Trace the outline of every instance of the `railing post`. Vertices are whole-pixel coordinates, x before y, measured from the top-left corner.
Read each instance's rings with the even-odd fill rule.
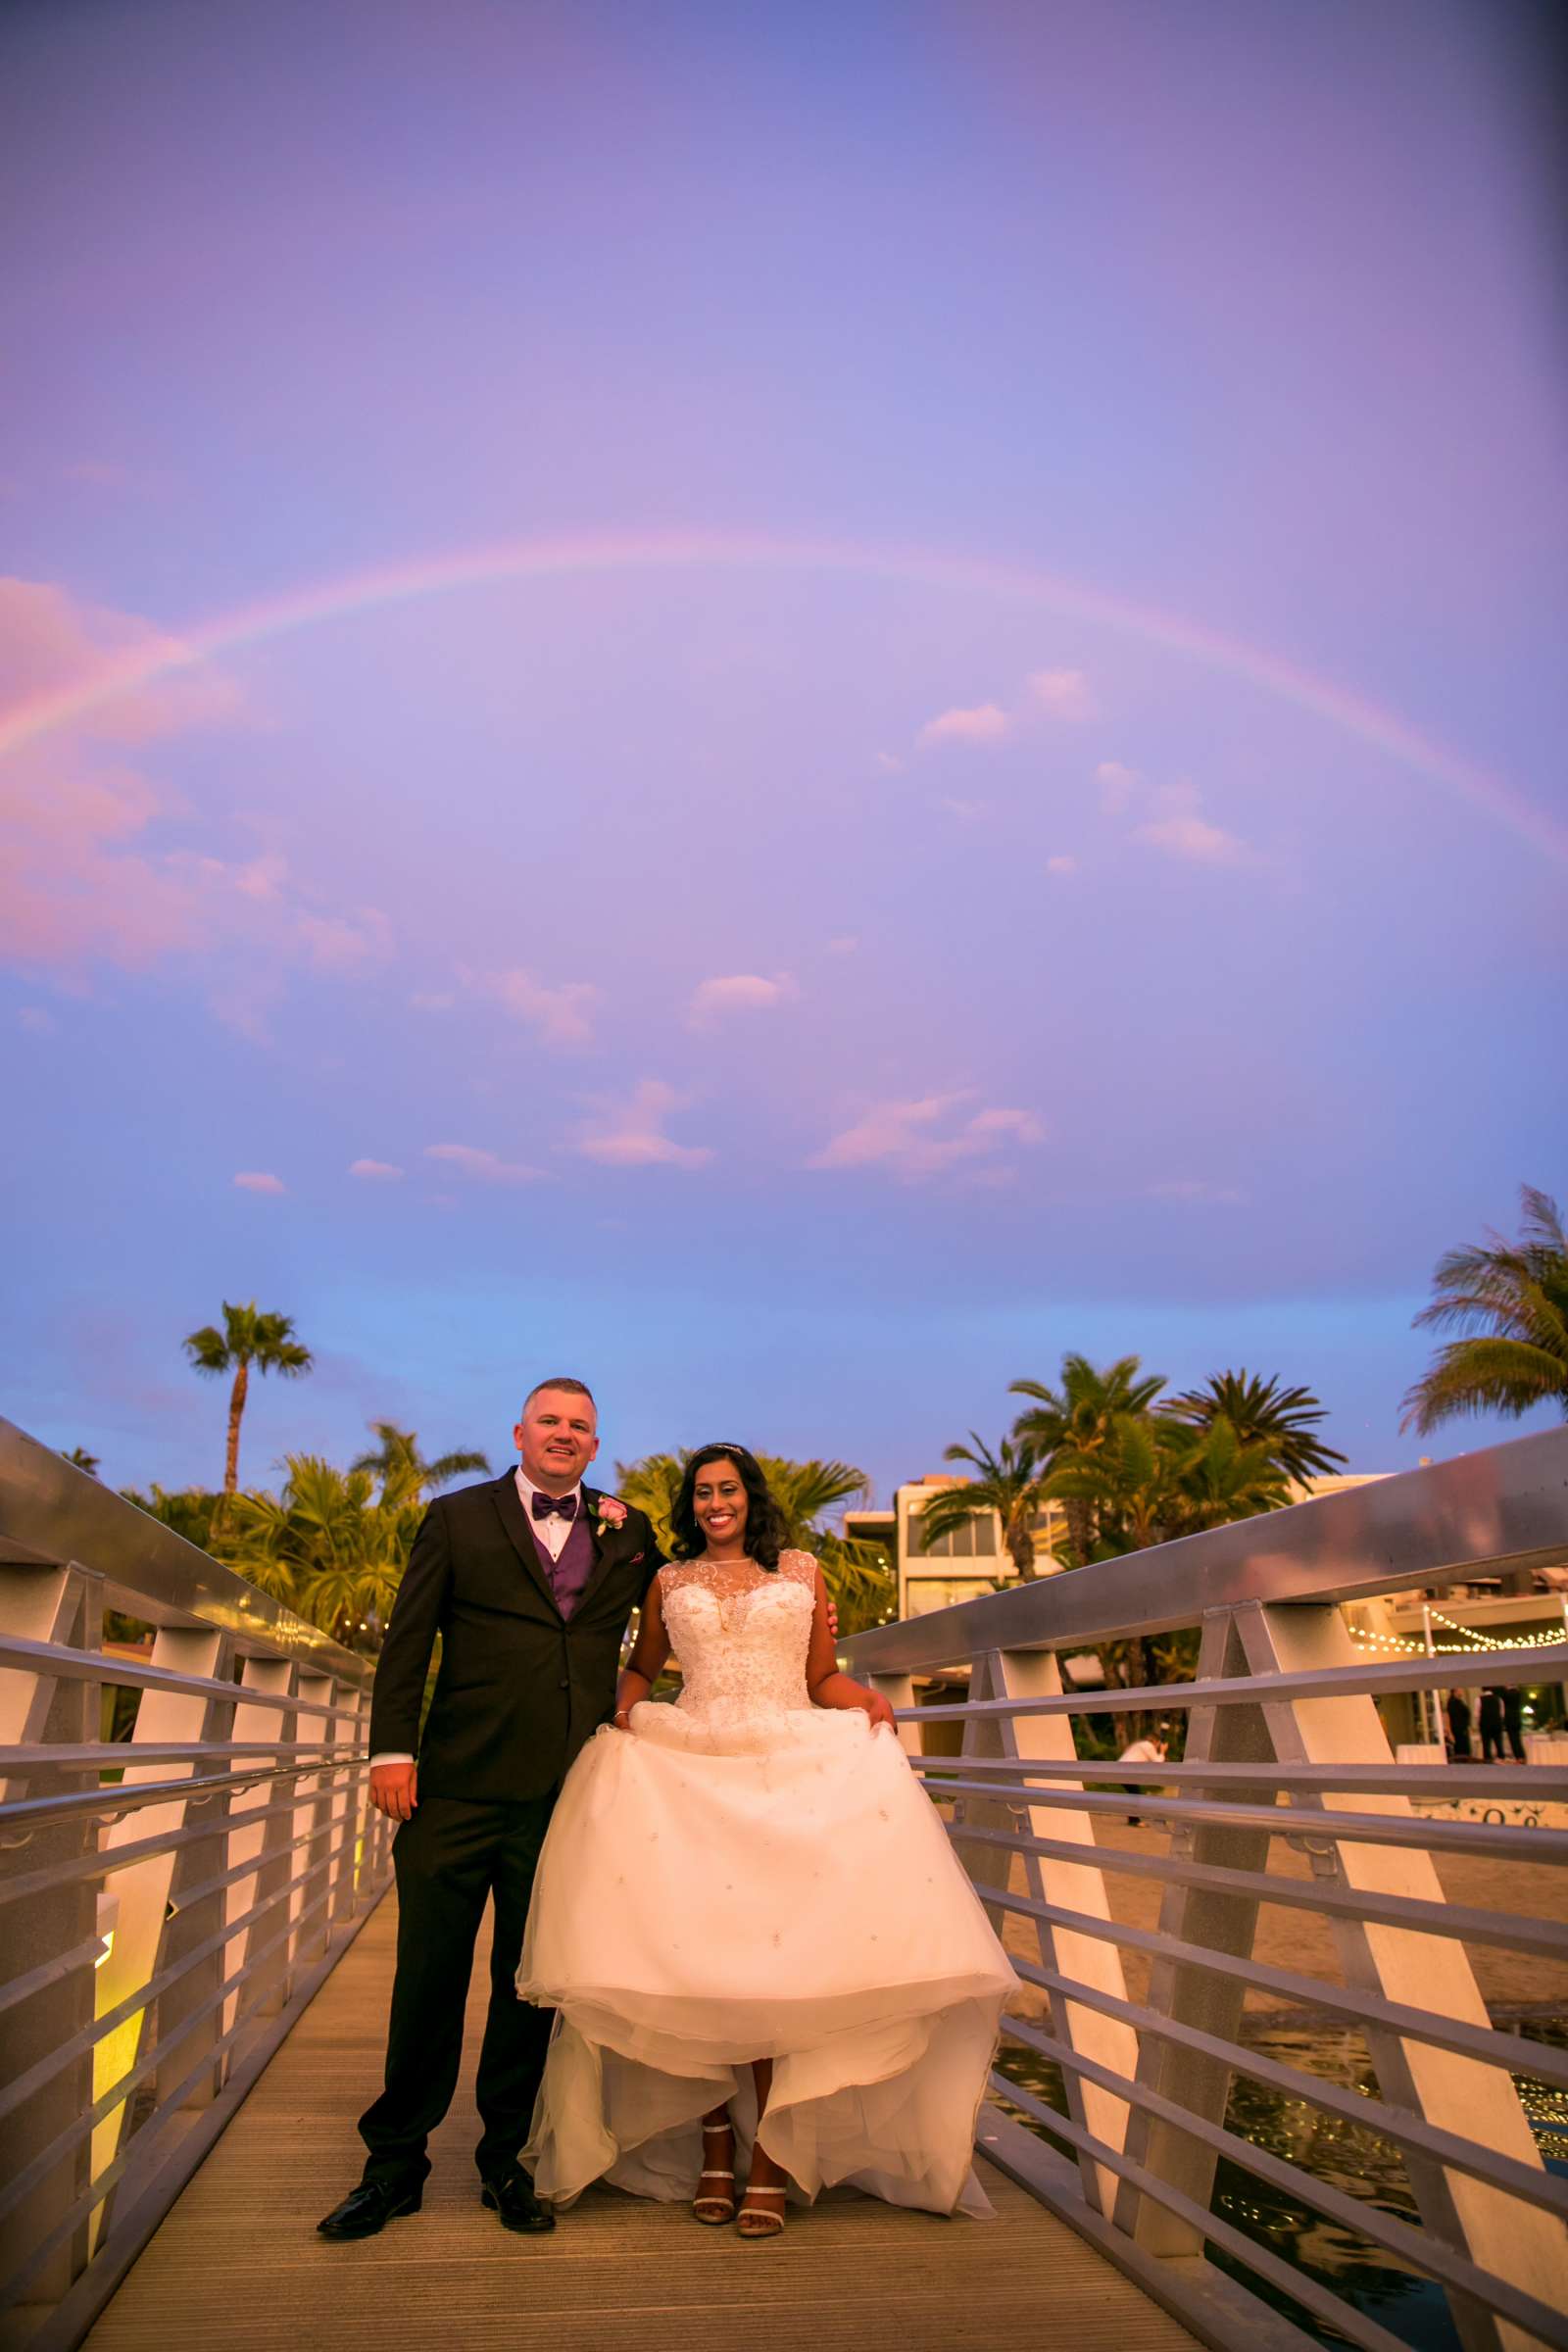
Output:
[[[165,1954],[171,1893],[178,1860],[188,1859],[189,1849],[156,1854],[106,1877],[104,1885],[115,1905],[113,1942],[97,1973],[95,2010],[100,2017],[117,2008],[157,1972]],[[191,1743],[211,1738],[215,1702],[206,1695],[149,1689],[140,1693],[122,1785],[194,1778],[196,1764],[134,1764],[137,1745]],[[155,1634],[152,1663],[176,1673],[209,1678],[219,1675],[223,1637],[213,1630],[164,1627]],[[94,2091],[98,2098],[135,2063],[151,2021],[144,2007],[117,2026],[95,2045]],[[100,1842],[104,1851],[185,1828],[190,1814],[186,1800],[178,1799],[125,1813],[106,1826]],[[128,2115],[122,2101],[98,2124],[92,2137],[92,2170],[96,2178],[117,2155]],[[206,1856],[209,1875],[219,1848],[216,1838],[199,1842],[194,1853]],[[100,2234],[111,2219],[114,2195],[99,2208],[94,2227]],[[171,2002],[169,2015],[178,2015],[178,2002]]]
[[[1555,2217],[1471,2176],[1439,2166],[1410,2151],[1406,2164],[1425,2226],[1467,2253],[1481,2267],[1508,2279],[1552,2308],[1568,2311],[1568,2234]],[[1539,2170],[1542,2157],[1507,2072],[1370,2026],[1365,2030],[1383,2099],[1450,2132]],[[1346,1981],[1430,2012],[1485,2027],[1490,2021],[1466,1949],[1457,1939],[1334,1916],[1333,1925]],[[1330,1765],[1393,1761],[1373,1698],[1357,1694],[1264,1704],[1273,1744],[1281,1761]],[[1237,1612],[1248,1667],[1259,1677],[1351,1664],[1356,1654],[1338,1606],[1312,1603],[1250,1604]],[[1323,1859],[1323,1874],[1345,1888],[1443,1902],[1445,1895],[1430,1850],[1340,1840]],[[1524,2352],[1536,2339],[1450,2290],[1453,2318],[1469,2352]],[[1414,1813],[1408,1798],[1331,1792],[1296,1799],[1295,1814]]]
[[[296,1846],[290,1857],[290,1875],[300,1880],[289,1899],[290,1922],[297,1923],[289,1950],[294,1964],[319,1956],[329,1944],[336,1903],[331,1900],[335,1862],[334,1839],[345,1794],[332,1768],[301,1774],[295,1782],[290,1841],[309,1834],[310,1843]],[[319,1703],[332,1704],[336,1687],[333,1677],[300,1669],[296,1696]],[[294,1719],[296,1740],[335,1741],[334,1718],[301,1714]]]
[[[279,1782],[264,1780],[234,1793],[228,1809],[227,1869],[251,1862],[256,1866],[227,1889],[227,1921],[238,1919],[286,1882],[288,1857],[276,1850],[288,1840],[288,1815],[252,1824],[246,1817],[275,1805],[283,1794]],[[245,1703],[244,1690],[281,1697],[290,1695],[294,1668],[288,1659],[253,1656],[244,1661],[234,1719],[234,1738],[237,1742],[288,1741],[294,1717],[275,1706]],[[289,1976],[287,1945],[257,1964],[257,1973],[225,2003],[224,2031],[232,2024],[241,2003],[253,2015],[271,2014],[285,2005]],[[284,1923],[280,1909],[250,1926],[242,1947],[248,1964],[260,1943],[270,1940]],[[248,1760],[257,1765],[278,1761],[275,1755]]]
[[[1026,1853],[1022,1858],[1030,1897],[1105,1920],[1111,1915],[1104,1874],[1088,1859],[1096,1850],[1093,1817],[1054,1806],[1029,1808],[1023,1817],[1027,1835],[1081,1845],[1087,1850],[1083,1865]],[[1090,2060],[1124,2075],[1131,2075],[1138,2059],[1135,2030],[1124,2022],[1081,2006],[1053,1989],[1049,1996],[1054,2035]],[[1120,1950],[1108,1941],[1041,1922],[1037,1938],[1047,1967],[1123,2001],[1127,1995]],[[1002,1752],[1021,1762],[1077,1760],[1071,1717],[1054,1714],[1003,1719],[1000,1728]],[[1125,2144],[1129,2111],[1126,2102],[1068,2070],[1064,2081],[1072,2119],[1119,2151]],[[1001,1695],[1021,1699],[1062,1696],[1062,1677],[1054,1651],[1010,1650],[1000,1654]],[[1117,2186],[1115,2174],[1082,2154],[1079,2163],[1087,2202],[1109,2215]]]
[[[1161,1958],[1153,1962],[1145,2005],[1156,2013],[1228,2041],[1237,2038],[1246,1991],[1240,1981]],[[1161,1898],[1159,1933],[1226,1955],[1247,1958],[1252,1949],[1259,1904],[1255,1896],[1170,1885]],[[1149,2034],[1140,2049],[1135,2080],[1211,2123],[1223,2124],[1233,2072],[1227,2064]],[[1156,2177],[1206,2210],[1211,2200],[1216,2161],[1215,2152],[1143,2110],[1135,2110],[1125,2152]],[[1272,1763],[1274,1754],[1260,1708],[1230,1704],[1192,1707],[1185,1750],[1187,1763]],[[1116,2192],[1115,2219],[1147,2251],[1168,2258],[1201,2256],[1205,2244],[1200,2231],[1125,2181]],[[1269,1831],[1205,1824],[1193,1829],[1173,1827],[1170,1849],[1176,1858],[1235,1870],[1261,1871],[1267,1865]],[[1197,1674],[1201,1682],[1246,1672],[1246,1658],[1229,1609],[1204,1613]],[[1252,1805],[1273,1804],[1272,1786],[1191,1789],[1195,1797],[1222,1794]]]
[[[963,1840],[963,1827],[1061,1838],[1093,1850],[1094,1835],[1089,1816],[1045,1808],[1026,1809],[1016,1796],[964,1796],[956,1803],[954,1843],[983,1901],[988,1887],[1008,1888],[1012,1857],[1004,1846]],[[1058,1716],[1020,1717],[965,1717],[961,1757],[982,1760],[1077,1759],[1070,1720]],[[987,1911],[1000,1936],[1012,1918],[1014,1934],[1032,1937],[1040,1963],[1125,1999],[1125,1985],[1119,1953],[1105,1941],[1023,1921],[993,1905]],[[1050,1651],[983,1651],[974,1658],[969,1690],[972,1701],[1061,1695],[1059,1668]],[[1129,2073],[1136,2057],[1136,2037],[1128,2026],[1051,1994],[1051,2014],[1057,2036],[1105,2066]],[[1107,1919],[1110,1915],[1103,1874],[1096,1867],[1022,1856],[1029,1895]],[[1065,2085],[1071,2117],[1113,2146],[1121,2147],[1127,2124],[1127,2103],[1069,2073]],[[1115,2177],[1085,2155],[1079,2161],[1086,2197],[1097,2210],[1109,2211]]]
[[[47,2054],[80,2034],[93,2019],[96,1888],[89,1881],[70,1884],[5,1907],[6,1974],[12,1980],[78,1948],[84,1957],[65,1978],[0,2012],[0,2082],[12,2083]],[[93,1649],[101,1640],[100,1580],[78,1569],[16,1567],[0,1566],[0,1630],[11,1637]],[[8,1744],[75,1744],[97,1737],[100,1685],[17,1670],[0,1671],[0,1741]],[[38,2148],[51,2142],[92,2103],[92,2059],[86,2053],[52,2076],[8,2121],[0,2137],[0,2187],[7,2186]],[[62,2220],[89,2181],[88,2155],[82,2144],[0,2224],[0,2278],[10,2277]],[[44,1826],[0,1842],[0,1876],[11,1878],[81,1857],[92,1847],[96,1824],[79,1821]],[[62,2296],[89,2258],[89,2233],[83,2223],[34,2276],[28,2298],[46,2306]],[[0,1796],[17,1799],[28,1783],[22,1777],[0,1785]]]
[[[370,1866],[368,1875],[373,1876],[373,1853],[366,1848],[366,1775],[339,1767],[333,1772],[330,1815],[333,1830],[329,1845],[332,1892],[329,1914],[332,1923],[352,1917],[357,1903],[362,1862]],[[363,1749],[365,1715],[362,1711],[363,1694],[352,1686],[337,1681],[332,1694],[336,1712],[327,1722],[326,1735],[336,1746],[352,1746],[358,1755]]]

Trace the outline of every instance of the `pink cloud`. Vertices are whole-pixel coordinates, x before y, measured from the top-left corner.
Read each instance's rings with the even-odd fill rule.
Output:
[[[1162,788],[1156,798],[1156,814],[1134,828],[1134,838],[1183,861],[1217,866],[1236,866],[1252,862],[1255,855],[1238,836],[1202,817],[1198,791],[1190,784],[1184,783]]]
[[[771,1008],[799,993],[790,974],[782,973],[769,978],[751,974],[712,977],[702,982],[694,993],[688,1015],[688,1024],[694,1028],[710,1027],[727,1013]]]
[[[592,983],[573,981],[551,986],[540,981],[527,969],[515,967],[489,974],[477,974],[465,970],[459,974],[465,985],[500,1004],[516,1020],[533,1029],[547,1044],[565,1049],[581,1049],[593,1044],[593,1012],[601,993]]]
[[[351,1178],[374,1182],[389,1182],[403,1180],[406,1171],[396,1164],[383,1162],[372,1158],[359,1158],[350,1164],[347,1172]]]
[[[999,1105],[958,1116],[973,1095],[967,1091],[870,1104],[807,1163],[809,1167],[827,1170],[878,1168],[906,1183],[936,1176],[962,1163],[990,1157],[1008,1142],[1030,1145],[1043,1141],[1045,1129],[1033,1112]]]
[[[454,1166],[474,1181],[494,1185],[511,1186],[541,1180],[544,1172],[529,1165],[505,1161],[491,1151],[459,1144],[447,1143],[425,1148],[424,1157]]]
[[[1034,672],[1027,682],[1033,703],[1054,717],[1068,722],[1083,722],[1096,715],[1096,705],[1085,672],[1072,668],[1052,668]]]
[[[339,972],[356,970],[370,962],[383,960],[391,949],[391,927],[384,913],[372,907],[362,907],[347,915],[321,915],[301,911],[294,918],[296,934],[313,963],[319,969]]]
[[[686,1106],[687,1099],[661,1080],[649,1079],[638,1084],[629,1100],[600,1098],[596,1102],[596,1121],[582,1130],[574,1147],[579,1153],[608,1165],[626,1167],[660,1165],[696,1169],[713,1157],[710,1148],[681,1145],[663,1131],[669,1114]]]
[[[131,677],[137,662],[173,643],[143,620],[78,603],[57,586],[0,578],[0,724],[122,665],[129,680],[122,692],[0,757],[0,935],[8,959],[25,966],[78,967],[96,959],[133,967],[199,941],[207,930],[200,876],[140,845],[167,803],[155,784],[120,757],[126,746],[147,746],[235,717],[239,703],[229,682],[203,670],[145,684]]]
[[[283,1195],[287,1189],[282,1180],[272,1173],[261,1171],[245,1171],[234,1174],[231,1181],[234,1187],[254,1193],[266,1195]]]
[[[930,720],[920,729],[918,741],[922,747],[957,742],[986,745],[998,743],[1007,735],[1009,724],[1007,714],[994,702],[975,707],[950,709]]]

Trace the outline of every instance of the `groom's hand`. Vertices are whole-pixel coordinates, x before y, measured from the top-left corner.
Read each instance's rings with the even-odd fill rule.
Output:
[[[416,1786],[417,1770],[416,1763],[400,1762],[375,1766],[371,1768],[369,1793],[371,1803],[389,1817],[399,1821],[409,1821],[417,1803]]]

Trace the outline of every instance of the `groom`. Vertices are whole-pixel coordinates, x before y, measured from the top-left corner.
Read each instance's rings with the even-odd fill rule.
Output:
[[[518,2161],[542,2074],[553,2015],[518,2000],[514,1986],[535,1867],[562,1778],[588,1738],[612,1715],[624,1628],[663,1562],[647,1515],[581,1482],[599,1447],[595,1399],[581,1381],[559,1377],[531,1391],[514,1435],[521,1462],[515,1472],[434,1499],[421,1522],[391,1617],[372,1691],[370,1801],[401,1824],[393,1847],[400,1916],[383,2092],[359,2121],[368,2153],[362,2182],[318,2228],[329,2239],[365,2238],[421,2204],[426,2137],[446,2114],[458,2080],[473,1947],[487,1898],[495,1898],[490,2001],[475,2092],[483,2129],[476,2152],[483,2199],[509,2230],[531,2232],[555,2227]],[[422,1739],[418,1717],[436,1633],[442,1636],[442,1661]]]

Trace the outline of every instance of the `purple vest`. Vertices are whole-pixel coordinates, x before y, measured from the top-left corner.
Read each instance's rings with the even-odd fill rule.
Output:
[[[569,1619],[580,1601],[594,1569],[595,1555],[589,1522],[587,1497],[583,1494],[579,1510],[572,1520],[559,1558],[553,1561],[542,1543],[536,1545],[540,1560],[564,1618]]]

